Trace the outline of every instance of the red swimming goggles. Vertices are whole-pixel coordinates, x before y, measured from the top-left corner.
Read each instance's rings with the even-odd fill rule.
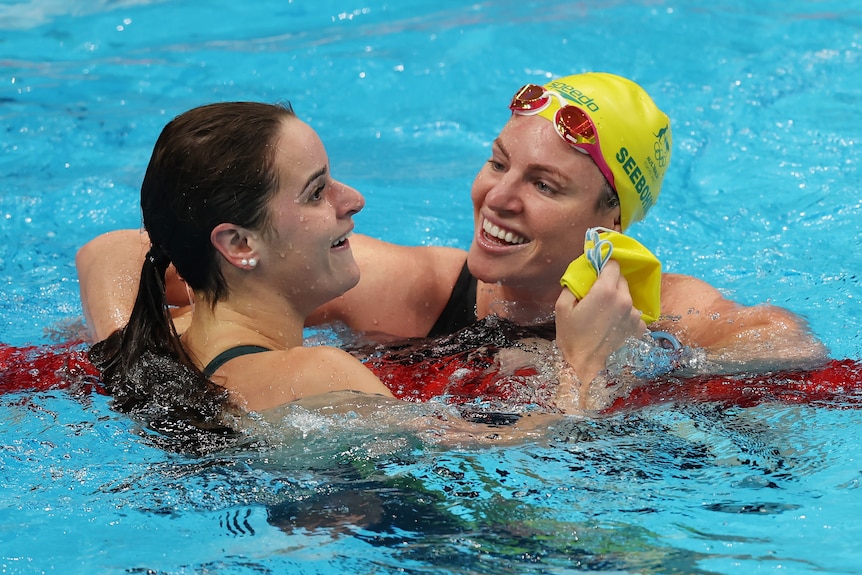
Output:
[[[546,89],[542,86],[534,84],[526,84],[513,97],[509,107],[513,113],[521,115],[535,115],[547,108],[552,101],[552,97],[556,97],[560,105],[554,117],[553,123],[559,135],[577,151],[587,154],[591,157],[613,189],[616,191],[613,175],[601,152],[597,129],[587,113],[580,108],[568,102],[562,95],[555,91]]]

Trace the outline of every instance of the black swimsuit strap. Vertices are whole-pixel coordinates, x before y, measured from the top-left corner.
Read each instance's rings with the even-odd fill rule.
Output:
[[[477,321],[476,312],[477,280],[470,272],[465,261],[446,306],[430,331],[427,337],[437,337],[451,334]]]
[[[209,362],[203,370],[205,377],[210,378],[225,363],[237,357],[245,355],[263,352],[272,350],[261,346],[251,345],[241,345],[226,350],[217,355],[213,360]]]

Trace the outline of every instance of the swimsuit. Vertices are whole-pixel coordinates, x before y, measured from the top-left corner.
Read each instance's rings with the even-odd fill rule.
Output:
[[[426,337],[438,337],[451,334],[477,321],[476,310],[477,286],[477,280],[470,272],[465,261],[461,271],[446,306]]]
[[[222,352],[209,362],[203,370],[203,375],[209,379],[223,364],[237,357],[245,355],[263,352],[272,350],[261,346],[249,345],[242,345],[230,348]]]
[[[441,337],[431,339],[415,338],[396,345],[388,344],[376,346],[372,349],[361,349],[357,355],[364,356],[363,362],[392,392],[395,397],[410,401],[425,401],[445,395],[447,403],[461,404],[482,398],[509,402],[515,398],[531,397],[530,403],[545,406],[552,405],[554,390],[538,379],[539,374],[535,365],[500,370],[496,355],[503,350],[521,346],[522,341],[532,339],[551,339],[547,326],[522,326],[493,315],[472,322],[465,328]]]
[[[749,407],[766,402],[809,405],[845,409],[862,409],[862,361],[854,359],[834,359],[814,370],[790,370],[758,374],[710,375],[690,377],[661,376],[634,389],[628,397],[618,398],[606,412],[635,410],[650,405],[666,403],[697,404],[714,402],[729,406]],[[467,404],[507,397],[519,379],[531,377],[530,373],[523,370],[505,375],[499,373],[493,357],[494,348],[508,347],[512,337],[500,337],[501,326],[497,325],[478,336],[486,342],[488,337],[499,337],[500,341],[471,346],[465,333],[453,335],[422,354],[408,348],[381,353],[366,364],[400,397],[412,401],[424,401],[443,395],[450,402]],[[16,347],[0,343],[0,394],[29,393],[63,389],[82,394],[91,393],[108,394],[99,380],[99,372],[89,360],[81,341],[54,345]],[[207,367],[228,353],[233,354],[221,363],[242,354],[268,350],[255,346],[238,346],[246,351],[226,350]]]

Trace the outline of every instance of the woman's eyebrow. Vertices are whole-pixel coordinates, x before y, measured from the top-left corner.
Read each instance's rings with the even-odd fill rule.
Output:
[[[502,153],[508,157],[508,152],[506,148],[503,144],[499,137],[492,142],[492,148],[496,146]]]
[[[303,187],[303,189],[307,188],[313,181],[320,177],[324,175],[328,172],[328,166],[324,166],[319,170],[312,174],[307,180]]]

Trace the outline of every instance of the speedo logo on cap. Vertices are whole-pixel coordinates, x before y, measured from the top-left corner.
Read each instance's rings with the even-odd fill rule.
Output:
[[[583,106],[589,111],[596,112],[599,110],[599,106],[594,101],[594,100],[579,90],[565,83],[557,81],[553,81],[546,86],[552,88],[570,100]]]

